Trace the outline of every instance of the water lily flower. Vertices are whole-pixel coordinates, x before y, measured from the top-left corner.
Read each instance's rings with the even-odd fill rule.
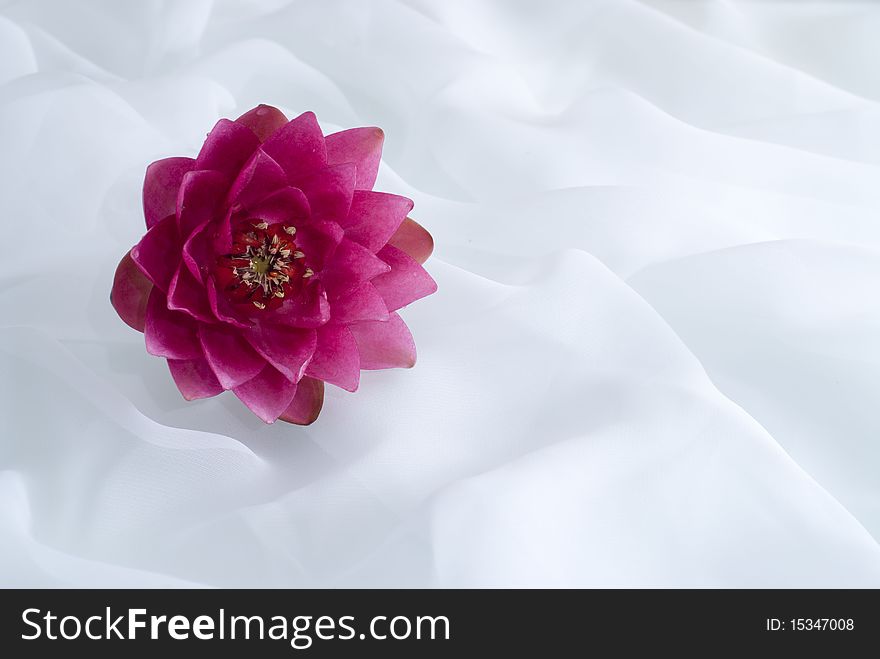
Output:
[[[110,300],[123,322],[144,333],[147,352],[166,359],[175,384],[187,400],[207,398],[229,389],[262,420],[309,424],[317,418],[323,404],[325,382],[353,392],[357,389],[361,370],[413,367],[417,355],[412,335],[397,310],[435,291],[437,285],[421,265],[434,249],[431,234],[407,216],[413,205],[406,197],[373,191],[385,135],[379,128],[354,128],[324,136],[313,113],[307,112],[290,121],[276,108],[260,105],[233,121],[221,119],[211,131],[196,158],[174,157],[153,162],[145,172],[143,203],[147,232],[118,264]]]

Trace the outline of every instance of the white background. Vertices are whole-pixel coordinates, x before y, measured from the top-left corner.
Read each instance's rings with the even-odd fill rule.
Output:
[[[420,586],[880,586],[880,184],[880,3],[601,1],[218,2],[0,1],[0,581],[3,585]],[[387,131],[385,158],[376,188],[414,198],[414,216],[434,233],[438,249],[427,265],[441,290],[403,312],[420,350],[414,370],[367,373],[354,396],[330,387],[322,416],[312,427],[265,426],[230,395],[188,404],[178,395],[163,361],[145,354],[142,338],[119,320],[107,301],[115,264],[144,231],[139,189],[146,164],[163,156],[193,155],[218,117],[234,117],[262,101],[293,115],[313,109],[326,131],[375,124]]]

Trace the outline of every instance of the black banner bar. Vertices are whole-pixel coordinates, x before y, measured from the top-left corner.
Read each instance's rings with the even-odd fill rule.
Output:
[[[280,590],[129,591],[111,590],[0,590],[0,638],[5,656],[63,656],[63,651],[87,651],[90,657],[117,657],[130,650],[161,653],[162,657],[191,656],[193,652],[235,650],[261,657],[340,656],[365,651],[390,656],[448,656],[463,651],[512,652],[517,656],[605,649],[634,653],[647,647],[676,652],[745,649],[791,650],[805,648],[838,652],[876,646],[880,640],[878,590]]]

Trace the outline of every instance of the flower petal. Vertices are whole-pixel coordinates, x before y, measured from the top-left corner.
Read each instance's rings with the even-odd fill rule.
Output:
[[[346,130],[332,134],[326,137],[327,159],[329,165],[333,165],[347,162],[356,164],[357,169],[356,188],[369,191],[374,185],[379,167],[384,139],[384,132],[379,127],[360,127]]]
[[[424,268],[405,252],[391,245],[386,245],[377,255],[391,267],[391,271],[376,277],[371,283],[383,298],[389,311],[394,311],[416,300],[431,294],[437,290],[437,284]]]
[[[284,114],[276,108],[268,105],[261,104],[234,120],[237,123],[246,126],[253,131],[258,138],[260,142],[263,142],[277,130],[286,124],[288,120]]]
[[[206,398],[218,395],[223,389],[212,372],[207,362],[204,358],[189,360],[175,360],[170,358],[167,362],[173,378],[183,397],[187,400],[192,400]]]
[[[343,238],[344,233],[337,223],[328,221],[310,222],[298,228],[295,239],[301,250],[305,253],[306,264],[316,272],[321,271],[330,260],[340,242]]]
[[[277,191],[251,207],[250,211],[253,216],[264,220],[270,224],[280,223],[291,224],[295,226],[309,217],[310,211],[308,200],[302,191],[297,188],[288,186]]]
[[[176,219],[175,215],[169,215],[162,219],[147,231],[138,244],[133,247],[130,253],[133,260],[147,277],[158,287],[163,291],[167,291],[180,259],[180,250]]]
[[[222,173],[210,170],[199,170],[189,172],[184,175],[178,192],[176,210],[179,234],[184,241],[196,228],[205,223],[214,220],[218,208],[226,193],[226,179]]]
[[[302,190],[308,199],[312,217],[318,220],[332,220],[338,222],[345,220],[349,213],[355,191],[356,167],[350,162],[323,169],[301,178],[296,181],[296,187]]]
[[[207,323],[215,323],[215,318],[209,305],[205,288],[193,275],[185,265],[181,264],[178,268],[170,283],[168,290],[168,309],[182,312],[197,320]]]
[[[324,382],[306,377],[298,383],[295,395],[291,403],[278,418],[283,421],[299,425],[309,425],[315,421],[319,415],[323,405],[324,393]]]
[[[259,145],[259,141],[254,132],[245,126],[226,119],[220,119],[207,137],[205,142],[196,159],[195,168],[220,171],[228,178],[234,177]]]
[[[429,232],[408,216],[389,240],[389,244],[409,254],[414,260],[420,264],[424,263],[430,256],[433,251],[434,245],[433,238]]]
[[[220,222],[215,225],[211,242],[213,243],[213,250],[215,254],[228,254],[232,246],[232,222],[233,210],[229,208]]]
[[[331,300],[331,316],[334,322],[350,323],[368,320],[387,321],[389,316],[387,307],[382,297],[370,282],[365,282],[347,291],[335,299]]]
[[[374,370],[401,367],[406,368],[412,367],[416,360],[416,349],[411,333],[406,325],[397,313],[391,313],[388,321],[370,321],[352,324],[349,327],[357,342],[360,357],[361,369]]]
[[[271,321],[277,324],[299,328],[314,328],[324,325],[330,318],[330,306],[325,291],[318,281],[307,285],[303,291],[298,296],[286,299],[272,314]]]
[[[273,423],[286,410],[293,400],[297,389],[297,384],[292,382],[272,366],[267,364],[256,376],[233,389],[233,393],[255,414],[266,423]]]
[[[190,317],[167,308],[165,296],[162,292],[154,288],[149,298],[145,315],[145,325],[144,329],[146,349],[148,353],[170,359],[186,360],[202,358],[202,351],[197,336],[197,324]]]
[[[378,252],[388,241],[402,223],[413,206],[411,199],[397,195],[370,191],[356,190],[353,196],[348,216],[339,223],[345,229],[347,237],[360,243],[373,252]]]
[[[325,167],[327,161],[326,148],[323,135],[313,112],[305,112],[274,132],[263,144],[263,149],[282,166],[291,181],[305,174]]]
[[[218,292],[215,280],[211,277],[207,277],[206,287],[207,291],[209,305],[214,316],[219,320],[239,328],[248,328],[252,326],[251,322],[245,318],[241,317],[223,295]]]
[[[229,191],[229,203],[249,209],[253,204],[261,201],[273,193],[288,185],[287,178],[284,171],[278,163],[262,150],[258,149],[238,174]]]
[[[111,304],[121,319],[128,325],[134,329],[143,332],[147,304],[153,285],[145,276],[131,258],[130,252],[126,252],[117,266],[110,295]]]
[[[316,344],[316,333],[314,329],[307,329],[291,328],[267,324],[262,324],[242,333],[244,337],[248,342],[261,356],[289,379],[296,383],[302,377],[306,367],[315,350]]]
[[[360,368],[360,359],[357,344],[353,335],[347,326],[333,323],[317,329],[317,340],[314,354],[305,371],[306,375],[335,385],[352,392],[357,390],[359,382]]]
[[[330,295],[336,292],[370,280],[391,270],[390,266],[371,251],[355,242],[343,237],[321,274],[321,280],[327,288]]]
[[[208,229],[215,224],[209,220],[194,229],[184,243],[182,250],[183,262],[195,278],[201,283],[205,282],[210,269],[208,266],[211,261],[211,234]]]
[[[224,389],[233,389],[253,378],[266,366],[266,362],[243,338],[238,330],[221,324],[215,325],[200,325],[199,330],[199,337],[204,354],[213,372]]]
[[[185,174],[193,169],[195,165],[195,160],[191,158],[173,157],[152,162],[147,168],[143,188],[143,205],[146,224],[149,229],[165,217],[175,212],[179,188]]]

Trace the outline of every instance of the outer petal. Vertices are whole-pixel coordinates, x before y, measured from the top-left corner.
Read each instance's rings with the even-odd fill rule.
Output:
[[[207,362],[204,358],[189,360],[168,360],[168,365],[174,380],[183,397],[187,400],[191,400],[211,397],[221,393],[223,389],[212,372]]]
[[[214,219],[220,203],[225,198],[227,182],[223,174],[216,171],[206,170],[190,171],[184,175],[178,193],[176,207],[179,234],[184,241],[199,226]]]
[[[290,381],[281,373],[269,364],[262,371],[250,380],[232,389],[236,396],[255,414],[266,423],[273,423],[290,405],[294,398],[297,388],[297,384]]]
[[[153,289],[148,302],[145,317],[145,342],[148,353],[170,359],[186,360],[202,358],[202,351],[197,336],[197,324],[189,317],[184,314],[169,310],[166,305],[165,295],[160,291]]]
[[[149,229],[165,217],[175,212],[178,193],[184,175],[195,167],[195,160],[191,158],[173,157],[152,162],[147,168],[143,188],[143,205],[146,224]]]
[[[333,323],[323,326],[317,330],[317,342],[314,354],[305,371],[306,375],[328,382],[349,391],[356,391],[359,383],[360,367],[360,359],[357,345],[354,336],[347,326]]]
[[[299,425],[308,425],[314,422],[319,415],[323,405],[324,393],[324,382],[306,377],[298,383],[295,395],[291,403],[279,417],[280,420]]]
[[[197,320],[207,323],[212,323],[216,320],[209,305],[205,288],[192,274],[186,266],[181,264],[178,268],[169,286],[167,299],[168,309],[182,312]]]
[[[254,349],[258,353],[286,377],[294,382],[299,381],[314,353],[316,345],[316,333],[314,329],[305,329],[291,328],[274,325],[263,324],[243,332],[243,336]]]
[[[384,132],[378,127],[363,127],[350,129],[332,134],[325,138],[326,144],[328,165],[350,162],[355,164],[357,168],[356,188],[370,191],[374,185],[379,167],[384,139]]]
[[[226,119],[220,119],[208,135],[204,144],[196,160],[195,169],[218,170],[230,179],[237,174],[244,164],[259,145],[259,140],[253,132],[245,126]]]
[[[166,292],[180,260],[180,248],[175,215],[171,215],[162,219],[146,232],[138,244],[133,247],[130,253],[133,260],[147,277],[158,287]]]
[[[229,191],[229,202],[249,209],[254,204],[261,201],[271,194],[288,185],[285,173],[278,163],[262,150],[258,149],[243,168],[233,183]]]
[[[147,304],[153,285],[145,276],[131,258],[129,251],[122,258],[117,267],[110,295],[111,304],[124,322],[134,329],[143,332]]]
[[[263,148],[269,155],[279,163],[286,172],[291,182],[305,174],[325,167],[327,161],[326,148],[323,135],[313,112],[306,112],[292,120],[278,130],[265,141]]]
[[[394,311],[416,300],[431,294],[437,290],[437,284],[427,272],[414,259],[404,252],[391,245],[387,245],[377,254],[383,261],[391,266],[391,271],[374,278],[371,283],[383,298],[389,311]]]
[[[367,370],[374,370],[399,367],[404,368],[412,367],[416,360],[416,350],[412,336],[408,328],[398,314],[391,313],[388,321],[370,321],[352,324],[349,328],[354,336],[357,343],[360,356],[361,368]]]
[[[387,321],[389,316],[388,309],[383,298],[370,282],[366,282],[344,293],[337,298],[331,301],[331,317],[335,322],[350,323],[368,320]]]
[[[432,236],[429,232],[408,216],[388,241],[389,244],[407,253],[416,261],[421,264],[427,260],[433,251],[434,245]]]
[[[253,131],[258,138],[260,142],[263,142],[277,130],[286,124],[288,120],[284,114],[276,108],[268,105],[261,104],[236,119],[236,123],[246,126]]]
[[[318,220],[331,220],[342,223],[348,215],[355,189],[356,167],[350,162],[323,169],[301,178],[296,182],[296,186],[302,190],[308,199],[311,210],[312,217]]]
[[[199,337],[204,354],[213,372],[224,389],[233,389],[256,376],[266,365],[265,360],[253,350],[250,346],[241,336],[238,330],[222,325],[200,325],[199,330]]]
[[[339,223],[345,229],[347,237],[363,245],[373,252],[378,252],[398,229],[413,206],[413,202],[408,198],[397,195],[377,192],[357,190],[354,194],[348,216]]]
[[[310,216],[310,209],[308,201],[302,190],[293,187],[286,187],[277,191],[250,208],[251,214],[255,217],[261,218],[270,224],[281,223],[287,223],[296,226]]]
[[[344,237],[334,251],[333,256],[325,267],[321,275],[322,281],[331,294],[337,291],[350,288],[360,283],[369,281],[380,275],[390,272],[391,266],[365,247]]]

